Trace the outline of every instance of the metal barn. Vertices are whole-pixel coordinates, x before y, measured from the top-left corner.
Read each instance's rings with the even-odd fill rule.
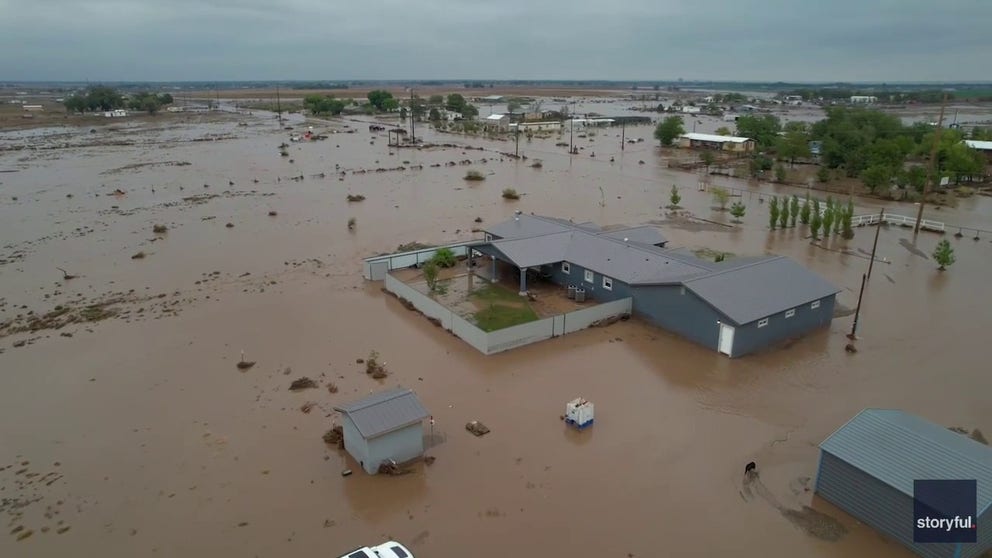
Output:
[[[992,547],[992,448],[922,418],[899,410],[865,409],[822,442],[815,492],[821,497],[923,557],[930,558],[977,558]],[[914,543],[914,480],[977,479],[977,543]]]
[[[342,414],[344,445],[345,449],[368,474],[376,474],[382,463],[391,461],[398,464],[420,457],[424,451],[422,422],[429,414],[411,389],[396,388],[374,394],[355,402],[334,408]]]

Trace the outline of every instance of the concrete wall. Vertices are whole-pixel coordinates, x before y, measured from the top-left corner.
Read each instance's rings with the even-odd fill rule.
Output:
[[[925,558],[950,558],[954,556],[955,544],[913,544],[914,511],[912,498],[827,452],[821,451],[820,461],[815,488],[817,494],[859,520],[907,547],[916,554]],[[962,545],[962,558],[972,558],[981,554],[982,544]],[[984,522],[978,517],[978,524],[980,531]]]
[[[719,334],[719,321],[730,321],[690,291],[679,285],[672,286],[646,286],[633,288],[633,313],[642,317],[651,323],[711,349],[716,351]]]
[[[736,357],[755,352],[786,340],[799,337],[819,328],[830,324],[833,316],[836,294],[820,299],[820,306],[816,309],[811,309],[811,302],[795,307],[795,315],[790,318],[785,318],[786,312],[781,312],[768,317],[768,324],[762,328],[757,327],[758,321],[735,327],[734,343],[731,356]]]
[[[379,466],[382,462],[390,459],[399,464],[422,456],[424,448],[422,423],[418,421],[411,425],[368,440],[368,456],[363,467],[369,474],[376,474]]]
[[[342,414],[342,421],[345,449],[355,460],[361,464],[368,462],[368,447],[366,441],[361,435],[351,419],[347,414]]]

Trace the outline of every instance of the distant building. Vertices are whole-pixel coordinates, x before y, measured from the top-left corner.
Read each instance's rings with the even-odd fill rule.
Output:
[[[509,127],[511,130],[518,129],[522,132],[533,131],[543,131],[562,130],[562,123],[558,121],[540,121],[538,122],[523,122],[510,124]]]
[[[343,436],[345,449],[368,474],[376,474],[381,464],[391,462],[398,464],[416,459],[424,453],[422,420],[430,416],[411,389],[397,388],[374,394],[352,403],[335,407],[343,416]]]
[[[853,104],[873,104],[877,102],[877,96],[869,96],[857,95],[849,97],[849,102]]]
[[[487,116],[483,122],[483,126],[486,130],[502,132],[508,131],[510,122],[510,117],[506,114],[494,114]]]
[[[504,97],[499,95],[492,95],[488,96],[482,97],[479,100],[482,102],[494,104],[494,103],[498,103],[503,101]]]
[[[928,558],[975,558],[992,548],[992,448],[920,417],[899,410],[881,409],[864,409],[821,443],[815,493],[857,519],[908,548],[917,555]],[[963,480],[977,480],[976,508],[972,520],[977,526],[977,543],[918,543],[914,541],[914,497],[916,480]]]
[[[964,140],[964,143],[969,147],[984,153],[991,163],[992,161],[992,141]]]
[[[123,109],[114,109],[116,110],[108,111],[104,112],[104,117],[109,118],[127,117],[127,112]]]
[[[29,104],[23,104],[21,108],[25,111],[34,112],[39,112],[44,111],[43,105]]]
[[[689,105],[685,105],[681,107],[681,112],[685,114],[698,114],[701,112],[701,108],[699,107]]]
[[[749,138],[732,136],[724,136],[700,133],[687,133],[679,136],[679,146],[684,148],[705,149],[710,149],[743,153],[748,153],[754,151],[755,147],[755,141]]]

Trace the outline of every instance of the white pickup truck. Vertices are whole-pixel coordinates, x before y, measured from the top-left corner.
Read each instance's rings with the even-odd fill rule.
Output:
[[[364,547],[353,550],[340,558],[414,558],[413,554],[404,546],[400,543],[393,541],[389,541],[373,547]]]

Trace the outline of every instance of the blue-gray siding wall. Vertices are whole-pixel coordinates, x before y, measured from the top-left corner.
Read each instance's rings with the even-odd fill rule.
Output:
[[[628,285],[607,275],[612,281],[612,291],[603,287],[603,281],[604,275],[593,271],[593,282],[586,282],[584,275],[586,269],[578,265],[569,263],[570,270],[568,274],[563,272],[561,262],[547,266],[543,266],[543,269],[551,271],[551,281],[564,287],[573,284],[585,290],[587,299],[592,299],[599,302],[606,302],[631,297],[631,290]]]
[[[368,458],[365,462],[364,469],[371,474],[375,474],[383,461],[390,460],[400,463],[419,457],[423,454],[424,446],[422,425],[419,421],[408,426],[368,440]]]
[[[649,322],[716,351],[719,335],[719,321],[727,321],[724,317],[690,291],[679,285],[671,286],[641,286],[633,288],[633,312],[645,318]]]
[[[736,327],[731,357],[736,357],[745,355],[768,347],[779,342],[804,335],[811,331],[830,324],[834,310],[836,294],[820,299],[820,306],[816,309],[811,309],[812,301],[795,308],[795,315],[790,318],[785,317],[786,311],[768,316],[768,324],[762,328],[757,327],[757,321],[742,325]]]
[[[815,488],[817,494],[859,520],[907,547],[915,553],[925,558],[954,558],[955,544],[914,544],[913,539],[914,513],[912,498],[827,452],[821,451],[819,468]],[[961,558],[973,558],[980,555],[992,537],[992,528],[985,519],[989,519],[990,513],[978,518],[979,541],[984,539],[986,543],[963,545]]]
[[[359,432],[353,422],[347,414],[342,414],[342,422],[345,450],[361,465],[368,462],[368,447],[366,441]]]

